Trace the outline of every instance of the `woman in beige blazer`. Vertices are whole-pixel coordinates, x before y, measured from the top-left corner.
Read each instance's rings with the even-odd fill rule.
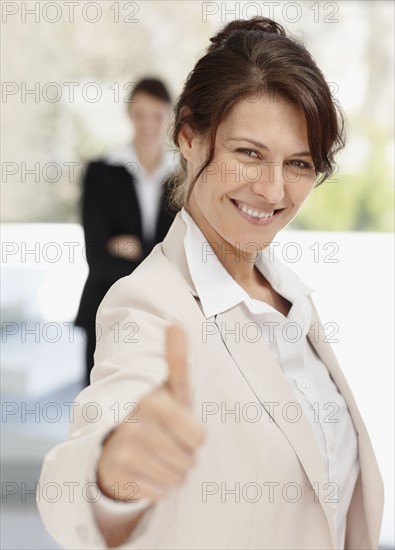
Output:
[[[114,283],[99,306],[96,321],[100,328],[90,385],[76,397],[67,441],[55,447],[45,458],[37,492],[38,507],[45,525],[55,539],[67,549],[118,547],[128,549],[377,549],[383,510],[383,483],[368,434],[351,391],[330,346],[306,284],[269,252],[275,235],[292,220],[314,187],[332,174],[334,154],[344,145],[343,118],[324,78],[306,49],[273,21],[262,17],[231,22],[211,40],[211,46],[189,75],[175,109],[173,139],[181,154],[180,177],[174,180],[173,203],[180,209],[166,237],[134,272]]]

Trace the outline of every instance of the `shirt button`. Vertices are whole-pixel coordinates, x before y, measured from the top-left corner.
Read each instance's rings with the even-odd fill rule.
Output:
[[[334,452],[335,448],[335,443],[333,440],[329,445],[329,450],[332,454]]]
[[[304,388],[308,388],[310,387],[310,383],[308,379],[306,378],[305,377],[302,381],[302,387]]]
[[[331,509],[333,515],[337,514],[336,513],[336,509],[337,508],[333,507]]]

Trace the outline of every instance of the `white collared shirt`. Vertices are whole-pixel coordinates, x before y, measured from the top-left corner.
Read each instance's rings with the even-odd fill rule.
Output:
[[[134,176],[135,188],[139,203],[141,213],[142,229],[143,235],[146,240],[152,240],[155,236],[157,215],[160,205],[160,197],[161,185],[165,180],[175,169],[177,164],[177,160],[174,154],[171,150],[163,150],[162,161],[153,174],[148,173],[138,159],[137,152],[132,141],[113,150],[104,159],[109,164],[123,166]]]
[[[357,435],[345,401],[331,378],[327,369],[306,336],[311,323],[312,309],[308,296],[313,290],[302,282],[297,275],[280,261],[269,247],[261,251],[254,264],[275,290],[292,304],[287,317],[265,302],[252,298],[230,275],[219,260],[196,223],[183,207],[180,215],[188,227],[184,242],[190,274],[200,300],[206,319],[244,302],[254,323],[259,324],[266,342],[278,361],[295,395],[310,423],[326,467],[328,483],[328,497],[335,501],[331,506],[335,521],[339,549],[344,550],[347,513],[360,468],[358,453]]]

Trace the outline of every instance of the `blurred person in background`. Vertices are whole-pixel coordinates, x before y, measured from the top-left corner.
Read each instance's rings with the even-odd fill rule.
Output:
[[[165,181],[175,168],[172,151],[165,149],[165,136],[170,117],[172,103],[170,94],[162,81],[154,78],[145,78],[135,85],[128,99],[128,114],[134,128],[134,136],[131,141],[114,149],[104,157],[89,163],[84,171],[82,197],[82,220],[89,271],[74,324],[86,330],[85,385],[90,385],[90,373],[94,363],[93,359],[96,343],[96,338],[100,338],[101,329],[95,322],[97,308],[109,288],[119,279],[131,273],[151,251],[155,244],[162,241],[176,215],[167,209],[168,192]]]

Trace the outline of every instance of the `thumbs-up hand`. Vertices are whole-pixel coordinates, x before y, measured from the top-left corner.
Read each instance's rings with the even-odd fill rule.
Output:
[[[140,401],[138,411],[133,417],[138,422],[124,422],[115,428],[103,445],[103,449],[98,463],[97,480],[101,491],[108,497],[126,501],[133,499],[147,498],[154,502],[162,498],[169,487],[182,485],[188,472],[195,462],[195,454],[204,439],[203,425],[191,414],[187,362],[187,344],[185,331],[179,325],[171,325],[166,331],[166,356],[169,372],[168,377],[163,385],[147,395]],[[113,487],[117,488],[115,495]]]

